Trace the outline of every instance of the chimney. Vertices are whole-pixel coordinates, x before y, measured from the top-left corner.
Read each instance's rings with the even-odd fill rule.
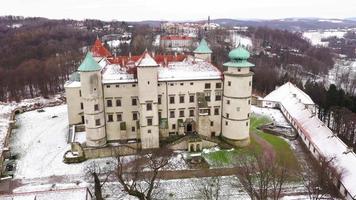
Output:
[[[164,66],[168,66],[167,56],[165,54],[164,57]]]
[[[131,59],[131,50],[129,53],[129,59]]]
[[[155,51],[152,51],[152,56],[154,60],[155,58]]]

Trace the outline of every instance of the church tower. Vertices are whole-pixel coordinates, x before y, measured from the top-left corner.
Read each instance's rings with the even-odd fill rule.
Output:
[[[212,51],[209,47],[208,44],[204,38],[200,41],[200,42],[198,47],[193,51],[195,59],[196,58],[198,58],[203,60],[207,62],[211,62],[211,57]]]
[[[90,147],[97,147],[104,146],[107,141],[106,139],[105,122],[104,106],[102,85],[100,67],[94,59],[91,54],[92,53],[88,53],[78,69],[80,73],[81,87],[81,93],[83,101],[84,113],[85,124],[86,134],[86,145]]]
[[[255,65],[247,61],[250,56],[249,52],[245,48],[239,47],[230,52],[229,55],[230,61],[223,65],[225,69],[224,76],[223,113],[222,111],[222,134],[224,138],[238,146],[245,146],[249,144],[250,140],[249,136],[250,120],[249,121],[250,114],[252,87],[252,79],[253,73],[249,69]]]
[[[140,59],[136,63],[137,68],[138,88],[139,92],[140,112],[140,136],[142,147],[142,149],[159,148],[159,130],[158,107],[158,65],[156,62],[149,54],[146,50]]]

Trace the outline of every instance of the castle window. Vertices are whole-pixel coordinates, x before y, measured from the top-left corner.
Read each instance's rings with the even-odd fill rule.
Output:
[[[152,118],[147,118],[147,126],[152,126]]]
[[[231,81],[228,81],[228,86],[231,86]]]
[[[122,121],[122,114],[121,113],[116,115],[117,117],[117,121]]]
[[[121,99],[116,99],[116,106],[119,107],[121,106]]]
[[[241,72],[241,68],[236,69],[239,71],[237,72]]]
[[[170,104],[174,104],[175,103],[175,99],[174,96],[170,96],[169,98]]]
[[[99,106],[100,105],[96,104],[94,106],[94,111],[98,111],[99,110]]]
[[[112,107],[112,100],[108,99],[110,100],[107,100],[107,107]]]
[[[135,128],[136,127],[132,126],[131,131],[134,132],[135,132]]]
[[[136,87],[136,84],[132,84],[132,87]]]
[[[227,100],[226,103],[229,104],[230,104],[230,100]]]
[[[211,84],[209,83],[205,83],[205,89],[210,89],[211,88]]]
[[[79,96],[81,97],[82,96],[81,91],[80,89],[79,91]]]
[[[150,83],[150,81],[147,81],[148,86]]]
[[[158,104],[162,104],[162,96],[160,94],[158,97]]]
[[[160,110],[158,113],[158,118],[161,119],[162,117],[162,112]]]
[[[115,88],[119,88],[119,85],[118,84],[114,85],[117,87]]]
[[[176,111],[172,110],[170,112],[170,118],[175,118],[175,112]]]
[[[137,99],[136,98],[132,98],[132,105],[135,106],[137,105]]]
[[[248,124],[250,123],[246,122],[246,126],[250,125]]]
[[[179,113],[179,117],[184,117],[184,110],[180,110]]]
[[[179,101],[180,103],[184,103],[184,96],[182,95],[180,96],[179,97]]]
[[[211,132],[211,137],[215,137],[216,135],[216,133],[215,132]]]
[[[96,119],[95,121],[95,125],[98,126],[100,126],[100,119]]]
[[[211,113],[211,109],[209,108],[205,111],[207,111],[207,115],[209,115],[210,117]]]
[[[195,114],[194,110],[189,110],[189,115],[190,117],[194,117],[194,112]]]
[[[110,85],[106,85],[106,88],[110,88]]]
[[[176,129],[176,124],[172,124],[172,129]]]
[[[227,126],[228,125],[228,121],[225,121],[225,125]]]
[[[83,109],[83,103],[80,103],[80,108]]]
[[[250,82],[249,80],[249,86],[253,85],[252,84],[251,80]]]
[[[113,115],[112,114],[108,114],[108,122],[113,122]]]
[[[212,120],[210,123],[210,126],[214,126],[214,122]]]
[[[211,93],[209,92],[205,92],[205,100],[208,102],[210,102],[211,98]]]
[[[180,83],[181,86],[185,85],[183,84],[185,83]]]
[[[134,112],[133,115],[133,120],[137,120],[138,118],[137,112]]]
[[[146,110],[148,111],[152,110],[152,103],[147,103],[146,106]]]
[[[251,103],[251,100],[248,100],[248,105],[252,104]]]
[[[215,108],[214,109],[214,115],[219,115],[220,113],[219,112],[219,108],[217,107]]]
[[[195,83],[191,82],[190,81],[190,85],[193,85]]]
[[[190,95],[189,97],[189,101],[190,103],[194,103],[195,96],[194,95]]]
[[[174,86],[174,84],[172,83],[170,83],[170,86]]]
[[[229,118],[229,113],[226,113],[226,118]]]
[[[219,91],[215,93],[215,101],[221,101],[221,97],[222,95],[220,91]]]
[[[222,86],[223,85],[219,82],[217,83],[216,84],[216,88],[221,88]]]
[[[149,135],[151,132],[150,128],[147,132]]]

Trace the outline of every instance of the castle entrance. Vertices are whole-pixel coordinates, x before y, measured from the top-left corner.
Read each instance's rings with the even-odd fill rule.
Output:
[[[188,118],[188,119],[185,120],[184,125],[184,131],[186,134],[190,134],[195,132],[196,131],[195,128],[195,123],[193,119]]]

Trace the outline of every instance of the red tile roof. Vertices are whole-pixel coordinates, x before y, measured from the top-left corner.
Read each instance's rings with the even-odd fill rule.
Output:
[[[97,38],[93,46],[92,47],[91,51],[93,55],[93,56],[98,57],[110,57],[112,56],[110,52],[102,45],[102,43],[99,38]]]

